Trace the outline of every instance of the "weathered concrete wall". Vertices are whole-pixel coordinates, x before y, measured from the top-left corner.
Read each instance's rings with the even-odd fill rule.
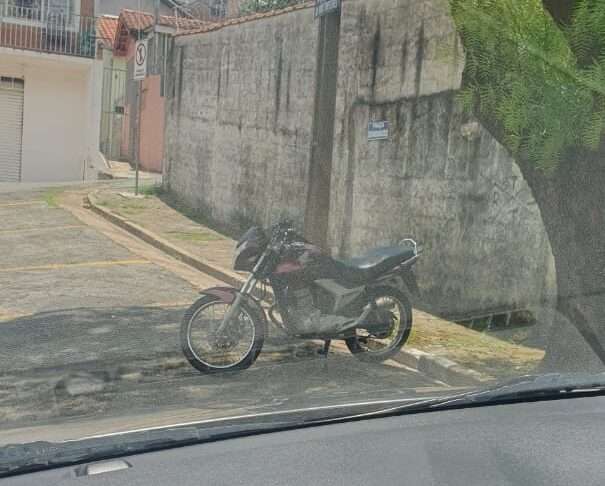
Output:
[[[192,207],[205,210],[210,217],[229,223],[254,221],[268,225],[284,214],[300,223],[304,218],[310,150],[316,63],[317,29],[312,9],[307,8],[289,13],[246,22],[198,35],[178,37],[175,43],[172,88],[167,104],[165,167],[166,184]]]
[[[446,0],[343,0],[341,14],[328,239],[334,255],[354,255],[376,245],[391,244],[409,234],[423,243],[425,250],[416,271],[427,308],[450,315],[532,304],[544,298],[555,287],[552,255],[537,206],[513,159],[485,129],[459,112],[455,99],[464,67],[464,55]],[[172,85],[167,102],[165,173],[168,186],[193,207],[222,222],[253,220],[267,225],[283,214],[303,223],[307,198],[315,89],[318,31],[312,10],[308,9],[229,26],[213,32],[176,38]],[[367,141],[369,120],[388,120],[391,126],[388,140]]]
[[[500,144],[482,127],[462,115],[455,101],[455,93],[461,84],[464,56],[446,0],[345,0],[342,7],[335,133],[333,156],[329,238],[333,251],[340,254],[356,254],[375,245],[393,243],[405,235],[412,235],[424,244],[425,253],[418,263],[417,273],[424,298],[431,309],[449,314],[466,314],[473,311],[540,300],[554,284],[552,255],[536,204],[515,163]],[[390,124],[389,140],[368,141],[367,132],[369,120],[387,120]]]

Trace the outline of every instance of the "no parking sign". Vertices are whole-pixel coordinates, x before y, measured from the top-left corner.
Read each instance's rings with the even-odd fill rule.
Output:
[[[148,44],[148,39],[136,41],[135,47],[134,66],[134,80],[142,80],[146,77],[147,71]]]

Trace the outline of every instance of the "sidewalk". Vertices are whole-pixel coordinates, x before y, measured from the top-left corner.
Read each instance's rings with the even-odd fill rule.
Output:
[[[136,176],[136,172],[129,163],[109,160],[107,162],[108,167],[99,171],[99,179],[134,179]],[[161,174],[139,170],[139,179],[144,183],[150,184],[150,182],[155,183],[161,181]]]
[[[142,187],[143,198],[129,197],[122,191],[115,189],[105,189],[89,194],[88,198],[92,208],[107,218],[162,250],[208,274],[235,286],[241,285],[245,278],[245,274],[239,274],[231,270],[233,254],[236,242],[230,238],[206,227],[169,204],[154,194],[154,187],[148,184]]]
[[[157,190],[149,187],[143,190],[145,196],[138,198],[119,193],[117,189],[102,189],[88,196],[92,209],[111,221],[184,262],[232,285],[240,285],[246,275],[231,271],[234,240],[202,224],[202,218],[181,208],[166,195],[157,194]],[[414,309],[414,326],[409,340],[396,360],[402,363],[450,384],[474,384],[529,373],[543,359],[544,351],[510,343]]]

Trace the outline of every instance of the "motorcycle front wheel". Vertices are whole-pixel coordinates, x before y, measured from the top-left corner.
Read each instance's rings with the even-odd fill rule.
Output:
[[[229,321],[219,333],[219,328],[227,311],[231,305],[214,296],[203,296],[194,303],[186,312],[182,320],[180,338],[182,351],[190,364],[198,370],[205,373],[218,373],[245,369],[253,364],[261,350],[264,340],[265,331],[263,323],[257,318],[254,311],[245,302],[241,302],[238,314]]]
[[[355,330],[355,336],[344,340],[350,352],[362,361],[382,362],[396,355],[408,339],[412,328],[412,307],[407,297],[397,289],[385,287],[375,292],[372,298],[377,310],[372,312],[368,318],[368,330],[361,326]],[[372,320],[380,320],[380,332],[376,332],[376,323]]]

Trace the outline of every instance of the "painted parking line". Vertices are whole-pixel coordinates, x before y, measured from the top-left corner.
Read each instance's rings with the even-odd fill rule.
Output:
[[[27,317],[33,318],[40,312],[36,311],[32,311],[21,309],[10,309],[0,306],[0,324],[12,321],[16,319]],[[190,306],[193,300],[181,301],[155,302],[138,305],[137,307],[141,309],[182,309]],[[176,322],[174,323],[161,324],[163,325],[170,326],[174,325],[179,326],[181,322]],[[104,307],[102,306],[95,306],[96,310]],[[112,305],[107,305],[106,308],[112,308]],[[42,311],[47,313],[51,313],[54,311]]]
[[[43,205],[47,206],[47,203],[43,200],[33,200],[29,201],[22,201],[7,203],[0,203],[0,208],[7,207],[25,206],[32,205]]]
[[[128,259],[124,260],[98,261],[75,263],[62,263],[32,266],[11,267],[7,268],[0,268],[0,273],[25,272],[35,271],[56,270],[70,268],[87,268],[134,265],[151,265],[152,262],[142,259]]]
[[[23,233],[42,232],[60,230],[67,230],[79,228],[86,228],[86,225],[63,225],[61,226],[53,226],[33,228],[18,228],[14,229],[0,230],[0,235],[17,234]]]
[[[146,308],[175,308],[188,307],[192,304],[193,300],[183,300],[179,301],[158,302],[147,304],[142,305],[141,307]]]

